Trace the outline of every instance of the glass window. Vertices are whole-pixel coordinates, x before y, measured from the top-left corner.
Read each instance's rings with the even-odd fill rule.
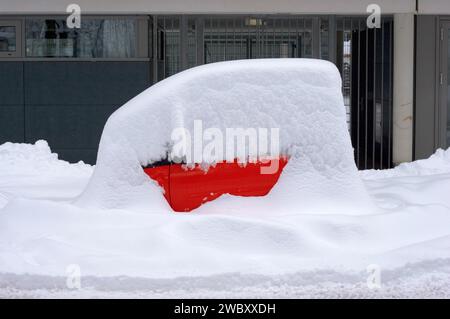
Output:
[[[242,17],[234,18],[212,18],[206,20],[204,29],[205,59],[205,63],[239,59],[264,58],[279,58],[312,57],[312,43],[311,39],[312,25],[312,18],[279,18],[275,17],[259,18],[250,17],[246,18]]]
[[[15,26],[0,26],[0,52],[15,52],[16,50],[16,36],[17,32]]]
[[[164,62],[162,66],[163,72],[163,77],[168,77],[181,71],[181,59],[180,52],[181,42],[180,19],[177,17],[158,17],[158,27],[161,28],[161,32],[159,32],[159,36],[160,54],[159,59]]]
[[[138,56],[137,51],[137,21],[134,19],[119,18],[97,19],[91,19],[85,18],[81,20],[81,29],[67,27],[65,19],[26,19],[26,57],[32,57],[98,58],[133,58]]]

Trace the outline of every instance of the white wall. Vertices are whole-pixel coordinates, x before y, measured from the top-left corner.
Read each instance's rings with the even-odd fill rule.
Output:
[[[413,120],[414,84],[414,14],[410,13],[394,14],[394,83],[393,106],[393,163],[398,164],[411,161],[413,154]]]
[[[415,0],[290,0],[61,0],[0,0],[0,14],[54,13],[64,13],[68,4],[73,3],[79,4],[85,13],[133,13],[137,14],[152,13],[288,13],[296,14],[306,13],[364,14],[368,5],[375,2],[380,5],[383,13],[392,13],[413,12],[415,8]],[[449,0],[441,0],[444,2]]]

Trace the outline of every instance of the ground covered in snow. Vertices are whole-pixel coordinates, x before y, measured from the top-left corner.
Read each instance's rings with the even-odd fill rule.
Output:
[[[0,144],[0,297],[225,297],[311,297],[315,298],[332,297],[355,298],[368,297],[450,297],[450,150],[438,152],[429,159],[401,165],[393,170],[360,172],[364,184],[377,206],[375,211],[359,215],[305,213],[301,212],[262,214],[250,210],[245,217],[242,213],[216,214],[204,209],[190,214],[160,213],[147,209],[106,209],[81,207],[75,204],[77,196],[84,190],[94,168],[82,163],[72,164],[59,160],[44,140],[33,144]],[[81,289],[69,289],[66,285],[68,265],[79,265],[81,273]],[[367,283],[369,265],[379,266],[381,289],[369,289]],[[229,200],[225,196],[217,202]]]

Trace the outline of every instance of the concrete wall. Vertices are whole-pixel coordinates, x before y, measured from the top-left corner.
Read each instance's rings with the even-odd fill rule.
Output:
[[[426,158],[433,154],[437,146],[438,142],[436,132],[437,128],[436,119],[438,112],[437,83],[439,75],[437,67],[437,61],[439,54],[439,43],[437,31],[438,29],[438,17],[429,15],[419,15],[417,18],[416,59],[415,108],[415,150],[414,155],[416,160]]]
[[[393,163],[398,164],[411,161],[413,157],[413,114],[414,92],[414,45],[415,41],[414,32],[414,15],[411,13],[394,14],[394,84],[393,107]]]
[[[432,14],[439,15],[450,14],[450,1],[448,0],[419,0],[418,9],[419,14]]]
[[[365,14],[368,5],[374,3],[380,5],[384,14],[414,12],[416,4],[415,0],[371,0],[322,0],[318,1],[304,0],[151,0],[80,0],[75,1],[85,13],[117,13],[121,14],[170,13],[203,13],[207,14],[216,13],[222,14],[233,13],[255,13],[318,14],[324,13],[345,14]],[[71,1],[49,0],[1,0],[0,5],[0,13],[26,14],[31,13],[64,13],[67,5],[75,2]]]
[[[82,159],[90,163],[95,163],[97,149],[103,127],[107,119],[116,109],[150,85],[150,62],[0,62],[0,143],[8,141],[33,143],[39,139],[46,139],[54,151],[60,154],[61,158],[71,161],[77,161]]]

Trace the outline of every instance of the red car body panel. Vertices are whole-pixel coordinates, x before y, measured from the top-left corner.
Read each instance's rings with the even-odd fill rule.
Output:
[[[266,196],[277,182],[288,160],[287,158],[274,159],[279,161],[278,169],[272,174],[261,174],[261,168],[271,164],[258,162],[254,163],[248,163],[244,166],[240,165],[237,161],[231,162],[221,162],[209,167],[206,171],[196,164],[194,168],[187,168],[182,164],[170,164],[154,167],[144,168],[145,173],[158,183],[164,190],[164,196],[174,211],[179,212],[188,212],[199,207],[206,202],[211,201],[224,194],[229,194],[237,196]]]

